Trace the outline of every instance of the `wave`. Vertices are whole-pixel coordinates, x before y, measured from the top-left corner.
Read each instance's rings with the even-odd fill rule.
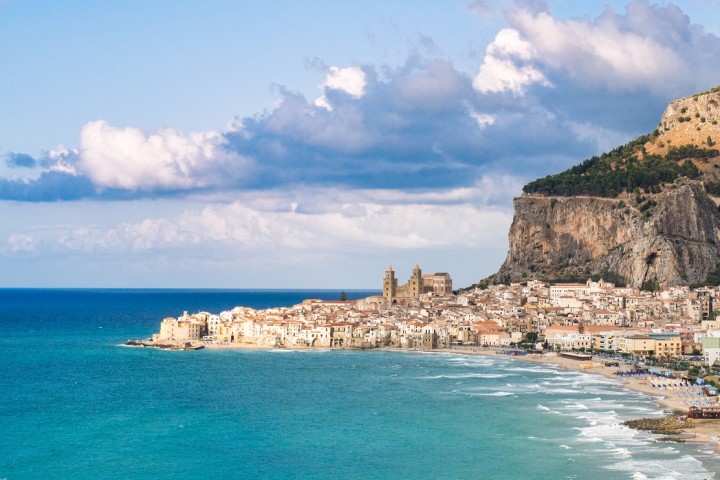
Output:
[[[443,360],[455,365],[466,366],[489,366],[495,363],[493,360],[486,357],[476,357],[478,358],[463,356],[465,357],[447,357],[443,358]]]
[[[555,389],[551,388],[540,388],[539,392],[547,395],[566,394],[571,394],[586,393],[579,389],[556,388]]]
[[[483,393],[467,393],[467,395],[472,397],[479,396],[503,397],[510,396],[515,396],[515,394],[511,392],[499,391],[495,391],[497,392]]]
[[[715,474],[704,468],[701,462],[693,457],[687,455],[680,458],[666,459],[659,458],[650,460],[642,459],[627,459],[627,460],[608,465],[605,468],[609,470],[622,472],[633,473],[631,478],[638,479],[654,478],[659,479],[701,479],[714,478]]]
[[[598,424],[585,427],[579,427],[578,429],[582,438],[589,439],[597,439],[604,442],[625,443],[632,441],[638,434],[638,431],[618,423],[609,424],[603,423],[598,420]]]
[[[419,377],[425,379],[458,379],[479,378],[488,379],[503,378],[508,377],[513,375],[511,374],[502,374],[480,373],[470,373],[466,374],[444,374],[431,376]]]
[[[510,371],[520,372],[535,373],[549,373],[554,374],[558,376],[575,376],[579,375],[575,372],[558,370],[550,368],[536,366],[530,367],[518,367],[514,366],[512,367],[506,367],[503,369]]]
[[[543,412],[547,412],[554,415],[558,415],[562,416],[565,415],[561,412],[557,410],[552,409],[546,406],[539,404],[538,404],[536,408],[539,411]]]
[[[608,453],[614,458],[623,459],[631,458],[633,456],[628,448],[621,447],[617,447],[619,448],[610,449]]]

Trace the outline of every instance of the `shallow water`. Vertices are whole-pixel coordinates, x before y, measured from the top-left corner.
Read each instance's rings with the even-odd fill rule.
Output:
[[[659,414],[651,397],[625,390],[613,379],[505,358],[371,351],[222,351],[172,352],[117,346],[128,338],[150,336],[164,316],[199,310],[218,311],[238,305],[261,307],[294,303],[308,297],[337,298],[338,292],[1,290],[0,295],[2,339],[0,363],[0,478],[403,478],[577,478],[716,478],[720,463],[709,445],[659,443],[652,435],[619,425],[625,419]]]

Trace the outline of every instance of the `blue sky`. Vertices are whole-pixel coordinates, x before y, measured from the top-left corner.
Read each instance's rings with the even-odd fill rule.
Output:
[[[0,1],[0,64],[0,215],[0,286],[303,288],[377,288],[386,265],[392,262],[402,279],[417,262],[426,271],[450,271],[459,287],[495,272],[505,257],[513,201],[526,181],[552,173],[653,130],[667,102],[720,84],[720,6],[717,1],[634,2],[518,1],[271,1],[265,2],[117,1]]]

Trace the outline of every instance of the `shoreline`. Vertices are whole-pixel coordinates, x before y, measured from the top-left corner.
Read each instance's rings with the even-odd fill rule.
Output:
[[[670,410],[669,416],[677,416],[677,412],[686,413],[689,409],[676,394],[676,390],[657,390],[645,377],[623,376],[615,375],[619,371],[629,371],[631,365],[620,361],[620,367],[609,367],[594,361],[581,361],[560,357],[554,354],[534,354],[514,356],[500,354],[495,348],[480,347],[466,349],[462,348],[426,350],[412,350],[393,348],[356,349],[352,348],[330,348],[321,350],[356,351],[375,351],[405,353],[444,354],[452,354],[474,356],[489,356],[509,358],[530,363],[545,364],[576,372],[602,376],[609,379],[616,380],[622,388],[644,394],[657,404],[660,412],[664,410]],[[685,420],[687,425],[682,440],[687,442],[711,444],[716,452],[720,452],[720,443],[713,440],[711,435],[716,434],[720,435],[720,419],[689,419]],[[245,344],[233,343],[210,345],[203,344],[204,348],[211,350],[260,350],[311,351],[318,349],[310,347],[302,347],[282,348]],[[161,346],[138,342],[147,348],[157,348]]]
[[[660,407],[659,412],[663,410],[671,410],[666,416],[676,416],[675,412],[688,412],[688,406],[682,404],[681,399],[677,397],[674,390],[657,391],[645,378],[617,376],[615,372],[629,370],[630,364],[621,362],[619,367],[596,366],[588,367],[588,363],[597,365],[598,362],[590,362],[574,360],[554,355],[545,355],[534,354],[518,356],[510,356],[501,354],[495,349],[479,347],[474,349],[415,350],[409,350],[390,348],[379,348],[370,350],[393,352],[439,354],[454,354],[474,356],[490,356],[504,358],[510,358],[531,363],[552,365],[556,367],[581,373],[602,376],[606,378],[618,381],[622,388],[643,394],[647,396]],[[710,435],[715,434],[720,435],[720,419],[688,419],[686,421],[687,427],[683,438],[684,442],[703,443],[712,445],[716,452],[720,452],[720,443],[713,441]],[[300,348],[287,350],[312,350]],[[655,434],[659,438],[663,436],[659,434]]]
[[[588,364],[597,366],[597,362],[584,362],[557,356],[536,355],[515,356],[510,357],[519,360],[539,364],[547,364],[576,372],[602,376],[606,378],[619,381],[622,388],[643,394],[651,398],[660,407],[660,411],[665,410],[672,411],[666,416],[677,416],[675,412],[688,412],[688,406],[684,405],[674,390],[657,390],[644,377],[632,377],[615,375],[619,371],[629,371],[630,364],[620,362],[620,367],[594,366],[590,367]],[[716,434],[720,435],[720,419],[693,419],[687,418],[683,440],[687,442],[711,444],[716,452],[720,452],[720,443],[713,440],[711,435]],[[469,355],[504,356],[494,351],[455,351],[455,352]]]

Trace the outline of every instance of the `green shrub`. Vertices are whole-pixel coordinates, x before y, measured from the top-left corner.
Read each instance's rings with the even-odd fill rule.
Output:
[[[607,197],[614,197],[623,192],[633,191],[639,188],[645,191],[660,191],[660,187],[664,184],[673,182],[679,177],[697,178],[701,173],[690,159],[705,160],[719,155],[717,150],[703,149],[693,145],[672,147],[664,157],[657,155],[645,155],[642,161],[635,155],[648,140],[648,136],[644,136],[602,155],[593,157],[563,172],[532,181],[522,188],[525,193],[563,196],[584,195]]]
[[[706,192],[709,194],[716,196],[720,196],[720,182],[706,182],[704,186]]]

